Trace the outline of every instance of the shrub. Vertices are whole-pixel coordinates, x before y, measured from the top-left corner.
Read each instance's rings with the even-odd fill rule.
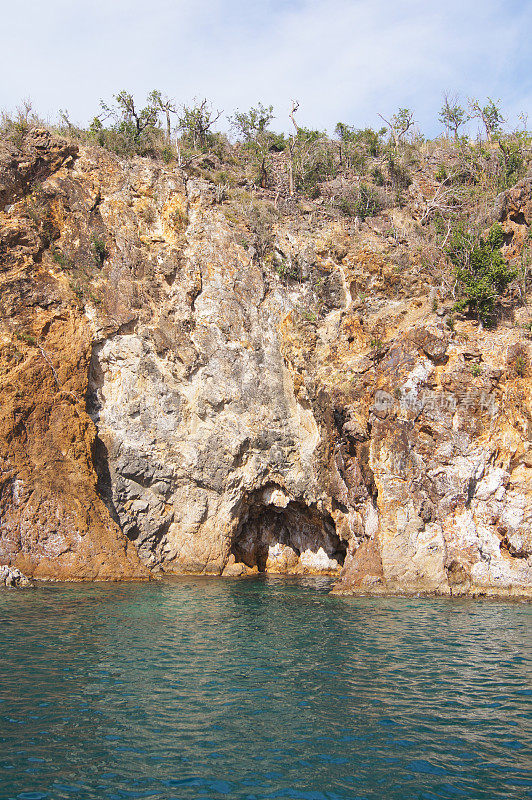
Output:
[[[197,150],[204,152],[215,144],[215,135],[212,129],[214,125],[222,114],[222,110],[214,110],[206,98],[201,101],[194,100],[194,104],[190,106],[183,105],[178,122],[178,127],[187,143]]]
[[[15,335],[18,340],[22,341],[31,346],[36,346],[36,339],[33,335],[26,332],[17,332]]]
[[[353,217],[357,216],[364,221],[367,217],[376,216],[384,207],[382,199],[376,191],[366,184],[361,184],[358,189],[349,189],[338,197],[335,201],[335,207],[347,216]]]
[[[169,219],[174,227],[178,231],[184,231],[187,226],[189,221],[187,212],[183,208],[178,207],[173,210],[169,216]]]
[[[96,264],[101,266],[105,260],[109,255],[107,248],[104,241],[98,237],[94,236],[92,240],[92,247]]]
[[[376,186],[384,186],[385,182],[385,178],[382,170],[378,167],[374,167],[371,171],[371,176]]]
[[[298,280],[300,276],[296,265],[284,260],[281,260],[275,264],[275,269],[277,273],[282,280]]]
[[[399,190],[408,188],[412,184],[412,179],[409,174],[405,165],[391,156],[388,159],[388,167],[389,177],[392,187],[393,188]]]
[[[510,374],[514,377],[525,378],[529,371],[529,360],[527,348],[518,343],[508,348],[507,357],[507,364]]]
[[[336,125],[335,132],[335,136],[340,140],[340,149],[342,161],[349,167],[363,168],[366,158],[376,157],[380,154],[381,148],[381,134],[371,128],[357,129],[352,126],[340,122]]]
[[[55,246],[51,246],[50,250],[53,261],[57,264],[62,267],[68,268],[73,266],[72,261],[66,256],[64,252]]]
[[[462,296],[454,306],[454,310],[466,310],[475,313],[482,323],[487,326],[493,323],[496,303],[509,284],[516,276],[516,272],[508,267],[500,251],[504,241],[503,231],[499,224],[495,224],[490,230],[486,238],[476,237],[461,226],[456,227],[448,243],[447,252],[454,267],[454,272],[458,282],[459,291]]]
[[[229,119],[230,125],[244,140],[249,141],[255,140],[266,132],[269,124],[274,117],[273,112],[273,106],[265,107],[260,101],[257,107],[252,107],[248,113],[236,111]]]
[[[523,156],[518,141],[514,141],[499,139],[500,157],[500,162],[502,170],[501,182],[501,188],[505,189],[510,187],[516,183],[521,173],[524,162]]]
[[[448,176],[444,165],[440,164],[437,171],[435,175],[435,179],[440,182],[442,182],[446,180]]]
[[[311,197],[316,197],[318,193],[318,184],[333,176],[335,172],[335,164],[333,150],[325,134],[317,130],[298,128],[297,134],[291,146],[291,154],[293,166],[295,188]]]

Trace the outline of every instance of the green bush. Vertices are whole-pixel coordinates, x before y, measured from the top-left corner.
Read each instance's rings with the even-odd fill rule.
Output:
[[[318,184],[334,176],[335,168],[334,152],[328,139],[323,132],[300,127],[292,143],[292,158],[295,188],[311,197],[316,197],[319,193]]]
[[[516,276],[516,272],[508,267],[500,251],[505,239],[500,224],[495,224],[490,230],[486,238],[476,237],[461,225],[454,229],[447,248],[447,252],[453,266],[461,297],[455,305],[453,309],[461,311],[466,309],[476,315],[485,326],[493,324],[496,304],[508,285]]]
[[[297,280],[300,278],[298,267],[284,260],[281,260],[275,264],[275,270],[280,278],[283,280]]]
[[[95,236],[92,240],[92,247],[95,261],[98,265],[102,265],[105,260],[109,255],[107,248],[104,241],[99,238]]]
[[[502,171],[501,184],[501,188],[505,189],[514,185],[520,177],[523,167],[524,161],[520,146],[518,141],[506,141],[499,139],[500,157],[500,162]]]
[[[358,217],[363,221],[368,217],[374,216],[382,210],[384,206],[381,199],[376,191],[366,184],[361,184],[358,190],[352,190],[344,194],[335,201],[335,206],[345,215],[351,217]]]
[[[448,176],[447,173],[445,166],[442,164],[440,164],[437,171],[435,175],[435,179],[440,182],[442,182],[446,180]]]
[[[33,335],[26,332],[17,332],[15,335],[18,340],[22,341],[31,346],[35,346],[37,342],[35,337]]]

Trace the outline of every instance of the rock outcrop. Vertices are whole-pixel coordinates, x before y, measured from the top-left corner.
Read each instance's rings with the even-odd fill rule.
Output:
[[[11,568],[6,565],[0,565],[0,587],[15,588],[26,588],[32,585],[31,581],[16,568]]]
[[[265,233],[253,196],[242,191],[237,208],[205,178],[140,158],[125,162],[99,148],[78,147],[34,129],[20,148],[8,147],[0,155],[0,279],[2,283],[0,559],[33,577],[53,579],[131,579],[179,572],[236,575],[259,571],[337,575],[337,592],[427,592],[454,594],[532,595],[532,465],[529,343],[516,316],[489,332],[467,318],[447,326],[433,277],[421,267],[409,210],[390,209],[371,224],[341,223],[319,214],[319,205],[266,207],[272,223]],[[526,186],[500,202],[498,212],[509,235],[523,222],[516,208],[531,201]]]

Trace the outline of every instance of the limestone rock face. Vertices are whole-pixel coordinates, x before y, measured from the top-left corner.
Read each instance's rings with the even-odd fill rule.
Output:
[[[451,330],[433,309],[433,288],[421,270],[403,268],[414,260],[407,214],[392,221],[406,230],[402,242],[387,236],[385,227],[339,224],[309,208],[270,209],[273,223],[268,249],[252,224],[255,198],[244,191],[239,208],[220,197],[210,180],[140,158],[125,162],[98,148],[76,147],[35,130],[21,146],[0,154],[0,246],[2,293],[0,559],[30,576],[60,579],[116,579],[182,572],[239,576],[259,572],[338,575],[337,591],[532,595],[532,452],[529,448],[532,382],[528,374],[529,342],[514,322],[486,332],[464,319]],[[498,204],[503,225],[522,224],[516,206],[531,202],[525,186]]]

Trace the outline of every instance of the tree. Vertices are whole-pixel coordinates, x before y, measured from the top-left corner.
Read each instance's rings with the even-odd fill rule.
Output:
[[[378,156],[381,144],[380,137],[380,133],[370,128],[358,129],[352,126],[339,122],[335,128],[335,135],[339,141],[338,147],[341,166],[345,162],[348,167],[358,166],[363,167],[366,156],[374,157]]]
[[[452,133],[456,141],[458,134],[459,128],[469,120],[469,117],[464,109],[458,103],[458,97],[444,93],[444,101],[438,117],[439,122],[444,125],[448,134]]]
[[[146,106],[142,108],[138,107],[133,95],[125,90],[113,96],[114,104],[108,104],[101,99],[100,103],[101,111],[92,121],[89,128],[90,133],[100,145],[106,147],[123,156],[130,156],[134,154],[144,154],[152,148],[155,139],[161,136],[161,130],[159,124],[159,109],[154,106],[149,97]],[[112,119],[111,125],[104,126],[105,121]]]
[[[207,100],[203,99],[200,103],[195,100],[192,106],[182,106],[182,113],[178,120],[178,128],[194,148],[203,150],[207,148],[213,137],[212,131],[212,127],[224,112],[221,110],[214,111]]]
[[[148,96],[148,99],[152,107],[165,114],[167,130],[167,139],[170,143],[171,135],[171,121],[170,114],[177,114],[178,112],[174,101],[168,98],[165,94],[164,98],[160,91],[154,89]]]
[[[413,112],[406,108],[399,108],[396,114],[389,120],[385,119],[379,112],[378,116],[386,123],[390,130],[390,134],[393,140],[395,146],[397,149],[403,140],[406,134],[415,123]]]
[[[495,102],[491,98],[487,98],[487,103],[483,106],[476,100],[469,100],[469,106],[471,113],[471,117],[480,119],[484,126],[487,140],[492,141],[494,137],[502,132],[502,126],[506,121],[502,114],[498,104],[500,101]]]
[[[122,121],[128,123],[133,123],[134,127],[134,138],[137,143],[141,135],[146,129],[157,127],[158,119],[158,113],[156,108],[152,105],[148,105],[141,109],[137,109],[133,96],[128,92],[123,90],[114,96],[117,106],[117,110],[111,109],[101,102],[102,109],[107,112],[116,117],[122,117]]]
[[[228,118],[233,129],[247,141],[251,141],[256,139],[265,133],[269,124],[274,117],[272,105],[265,107],[260,101],[257,107],[252,107],[246,114],[237,110],[233,116]]]

